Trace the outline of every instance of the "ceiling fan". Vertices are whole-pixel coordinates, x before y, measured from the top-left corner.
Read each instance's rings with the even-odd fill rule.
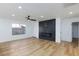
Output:
[[[24,18],[28,18],[26,19],[32,21],[37,21],[35,19],[31,19],[30,16],[28,16]]]

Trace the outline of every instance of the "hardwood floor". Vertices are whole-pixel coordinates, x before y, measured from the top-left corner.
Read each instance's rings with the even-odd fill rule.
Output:
[[[52,41],[45,40],[33,38],[28,38],[30,39],[25,39],[12,41],[3,43],[0,43],[0,55],[3,56],[67,56],[65,55],[72,56],[79,56],[79,45],[75,47],[74,47],[73,43],[63,42],[59,44],[60,43],[56,43]]]

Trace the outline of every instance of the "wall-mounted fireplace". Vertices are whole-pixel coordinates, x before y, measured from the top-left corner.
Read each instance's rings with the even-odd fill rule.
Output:
[[[55,41],[55,19],[50,19],[52,20],[48,20],[39,22],[39,38],[44,39]]]

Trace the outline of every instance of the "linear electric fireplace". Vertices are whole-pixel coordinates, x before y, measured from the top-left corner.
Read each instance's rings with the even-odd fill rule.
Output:
[[[48,20],[39,22],[39,38],[48,40],[55,41],[55,19],[51,19],[53,20]]]

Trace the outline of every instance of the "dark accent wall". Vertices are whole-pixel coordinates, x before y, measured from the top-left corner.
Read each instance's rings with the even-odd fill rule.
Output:
[[[52,40],[50,41],[55,41],[55,20],[57,19],[50,19],[52,20],[48,20],[39,22],[39,38],[43,39]]]

